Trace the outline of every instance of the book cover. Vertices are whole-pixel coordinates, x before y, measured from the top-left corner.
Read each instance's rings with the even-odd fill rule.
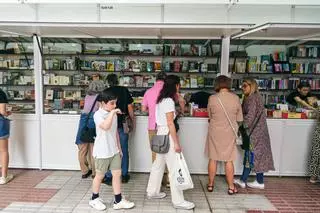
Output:
[[[106,62],[104,61],[93,61],[91,65],[92,70],[99,71],[105,71],[106,69]]]
[[[49,100],[53,100],[53,97],[54,91],[50,89],[47,89],[46,92],[46,98],[44,99]]]
[[[115,70],[115,66],[113,61],[108,61],[107,64],[107,71],[112,72],[116,71]]]
[[[190,88],[198,88],[197,76],[191,75],[190,78]]]

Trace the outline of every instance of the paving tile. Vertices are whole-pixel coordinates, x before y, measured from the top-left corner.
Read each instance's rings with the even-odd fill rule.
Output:
[[[227,187],[224,176],[217,176],[215,180],[215,185],[214,192],[210,193],[206,191],[207,175],[191,175],[194,182],[194,189],[185,191],[185,199],[194,202],[196,206],[195,210],[187,211],[174,209],[171,202],[170,188],[162,188],[169,195],[165,198],[160,200],[147,200],[145,191],[149,175],[147,174],[132,173],[132,179],[129,183],[122,186],[123,195],[136,203],[135,209],[123,211],[115,211],[111,208],[114,197],[112,191],[112,187],[102,184],[100,194],[101,198],[106,202],[108,209],[104,212],[123,212],[140,213],[144,212],[171,213],[193,212],[197,213],[220,212],[237,213],[250,212],[271,213],[276,212],[281,213],[288,212],[292,213],[301,212],[320,212],[320,196],[319,185],[311,185],[306,178],[286,178],[266,177],[266,190],[239,189],[239,194],[233,196],[229,196],[226,191]],[[14,180],[8,184],[0,187],[0,212],[74,212],[78,213],[85,212],[100,212],[91,208],[88,204],[91,194],[91,188],[92,180],[90,178],[83,180],[79,171],[46,171],[30,170],[12,169],[15,176]]]

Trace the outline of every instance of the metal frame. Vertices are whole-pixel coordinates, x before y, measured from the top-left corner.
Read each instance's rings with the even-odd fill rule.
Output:
[[[247,30],[245,30],[242,32],[231,35],[231,39],[241,38],[248,35],[261,30],[265,30],[269,28],[289,28],[302,29],[306,28],[319,29],[320,31],[320,24],[316,23],[266,23],[261,25],[260,25]],[[290,37],[290,35],[286,38],[279,38],[275,37],[271,39],[273,40],[297,40],[308,39],[320,36],[320,32],[315,34],[311,34],[293,38],[294,37]],[[259,38],[255,37],[246,37],[246,39],[266,39],[270,40],[270,38],[268,37],[263,37]]]

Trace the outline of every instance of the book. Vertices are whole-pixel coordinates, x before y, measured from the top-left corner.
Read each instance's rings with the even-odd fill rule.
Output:
[[[50,89],[47,89],[46,92],[46,98],[44,99],[49,100],[53,100],[53,97],[54,91]]]
[[[92,70],[99,71],[105,71],[106,69],[106,62],[104,61],[93,61],[91,65]]]
[[[108,61],[107,64],[107,71],[112,72],[116,71],[115,70],[115,66],[114,61]]]

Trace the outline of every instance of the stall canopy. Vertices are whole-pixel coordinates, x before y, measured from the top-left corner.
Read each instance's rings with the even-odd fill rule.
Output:
[[[231,39],[257,40],[270,40],[287,41],[288,44],[295,42],[318,44],[320,43],[320,23],[311,24],[303,23],[297,24],[299,23],[265,23],[267,24],[260,25],[237,33],[232,35]]]
[[[13,36],[25,36],[27,37],[36,34],[42,37],[47,37],[94,38],[145,38],[156,39],[160,38],[165,39],[209,39],[220,38],[223,36],[229,36],[240,32],[254,26],[250,24],[173,24],[127,24],[87,23],[56,23],[24,22],[0,22],[0,36],[4,37]]]

